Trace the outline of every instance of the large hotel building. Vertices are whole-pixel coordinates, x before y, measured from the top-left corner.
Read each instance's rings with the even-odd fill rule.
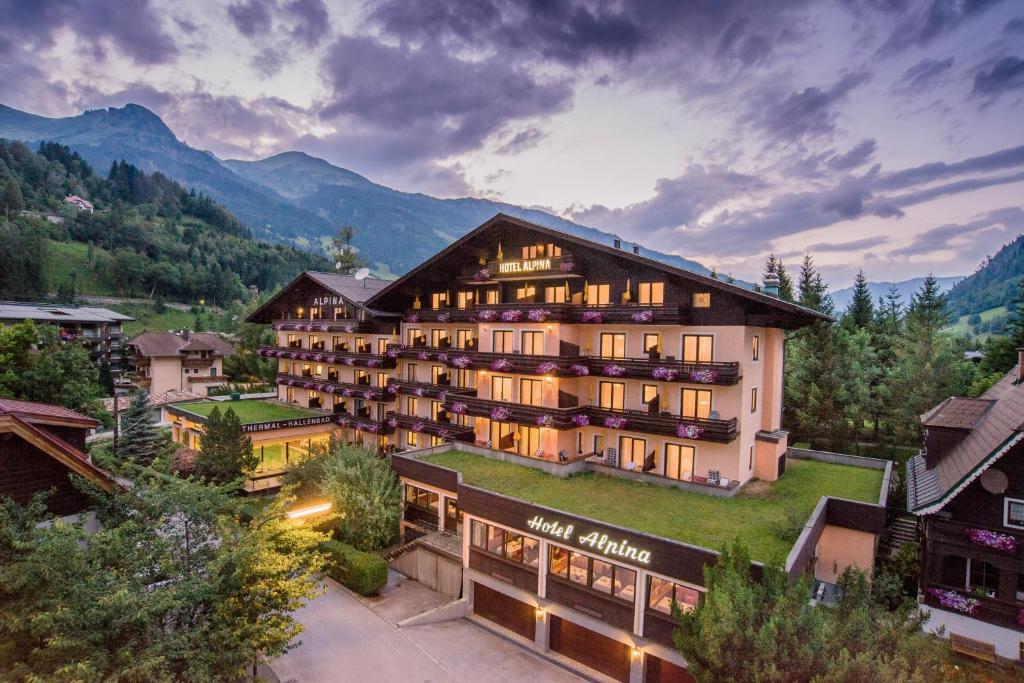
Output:
[[[530,646],[585,667],[596,676],[625,681],[687,680],[684,661],[672,646],[670,605],[695,606],[703,589],[703,568],[732,537],[702,532],[710,515],[743,535],[752,479],[764,488],[785,477],[813,482],[817,468],[847,468],[851,481],[868,479],[867,494],[822,490],[798,542],[777,558],[793,576],[809,570],[820,580],[822,597],[846,565],[870,570],[882,528],[888,469],[883,461],[812,462],[789,447],[781,427],[786,333],[824,318],[821,314],[780,299],[775,290],[755,291],[642,257],[637,248],[604,245],[500,214],[394,282],[305,272],[249,318],[275,327],[277,344],[260,352],[279,361],[278,399],[333,415],[332,428],[349,441],[377,446],[389,455],[405,486],[404,540],[393,564],[405,573],[458,599],[462,610]],[[557,488],[566,496],[544,497]]]

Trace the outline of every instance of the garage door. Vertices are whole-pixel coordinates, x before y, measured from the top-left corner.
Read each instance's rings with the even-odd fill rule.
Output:
[[[474,582],[473,607],[475,613],[532,641],[535,637],[536,619],[535,607],[510,597],[479,583]]]
[[[628,683],[630,676],[630,649],[628,645],[585,628],[565,619],[552,615],[550,629],[549,645],[551,649],[624,683]]]
[[[688,673],[686,669],[675,664],[652,655],[648,654],[645,658],[645,683],[694,683],[692,676]]]

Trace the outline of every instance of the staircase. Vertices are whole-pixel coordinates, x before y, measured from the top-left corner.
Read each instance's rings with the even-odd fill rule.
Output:
[[[897,554],[901,547],[907,543],[917,542],[918,538],[917,517],[903,513],[899,513],[891,516],[880,541],[878,554],[879,558],[889,558]]]

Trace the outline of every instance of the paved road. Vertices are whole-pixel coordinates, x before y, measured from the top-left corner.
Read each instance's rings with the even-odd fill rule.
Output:
[[[302,644],[274,662],[272,668],[282,683],[333,683],[339,681],[425,683],[460,683],[519,680],[534,683],[578,683],[579,678],[518,646],[502,639],[463,619],[448,622],[399,629],[381,614],[392,616],[391,612],[378,613],[331,580],[326,580],[327,593],[299,610],[295,617],[307,628],[300,637]]]

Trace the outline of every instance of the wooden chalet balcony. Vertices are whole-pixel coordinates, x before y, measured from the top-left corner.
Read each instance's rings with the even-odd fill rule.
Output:
[[[216,375],[212,376],[208,375],[190,375],[188,378],[189,383],[222,383],[227,382],[229,378],[224,375]]]
[[[455,323],[535,323],[554,322],[578,324],[617,324],[672,325],[687,324],[691,317],[689,310],[676,306],[644,306],[633,304],[592,305],[567,303],[519,302],[493,304],[478,304],[462,309],[451,307],[435,309],[411,309],[406,312],[404,320],[409,323],[424,322]]]
[[[472,396],[448,396],[442,405],[447,412],[491,419],[504,422],[511,422],[533,426],[539,426],[543,421],[543,426],[561,430],[574,428],[573,415],[584,413],[586,408],[559,409],[479,398]],[[508,413],[508,417],[492,417],[497,410],[500,416],[503,411]]]
[[[1010,528],[996,528],[932,518],[928,520],[926,527],[927,541],[930,554],[938,550],[936,546],[940,545],[950,550],[957,549],[957,554],[965,556],[972,556],[979,559],[989,556],[996,558],[1013,558],[1019,560],[1024,559],[1024,534]],[[1015,550],[1010,552],[973,542],[968,535],[969,531],[974,529],[1012,537],[1015,541]]]
[[[346,412],[342,413],[335,413],[334,423],[343,428],[350,428],[367,433],[376,434],[392,434],[395,430],[396,424],[386,419],[382,421],[375,420],[363,415],[355,415]]]
[[[978,606],[969,616],[976,619],[1019,631],[1024,632],[1024,625],[1018,622],[1018,618],[1024,615],[1024,603],[985,597],[964,589],[955,590],[950,587],[936,584],[928,586],[922,591],[925,605],[957,614],[957,610],[942,605],[938,597],[931,593],[931,588],[946,591],[953,591],[961,595],[978,601]]]
[[[372,329],[373,325],[372,321],[349,318],[336,320],[322,319],[311,320],[307,319],[283,319],[274,321],[273,330],[284,331],[317,332],[353,332],[368,331]]]
[[[394,395],[381,387],[334,381],[327,379],[312,376],[298,375],[287,373],[278,373],[276,382],[280,385],[304,388],[340,396],[365,399],[363,400],[389,402],[394,400]]]
[[[463,349],[444,349],[426,346],[415,347],[389,345],[386,355],[393,358],[406,358],[446,363],[447,367],[531,375],[544,375],[570,377],[590,375],[613,378],[618,377],[673,382],[724,385],[735,385],[741,379],[739,362],[690,363],[666,358],[633,358],[609,359],[591,356],[556,356],[485,352]]]
[[[261,347],[258,352],[260,357],[286,359],[374,368],[394,368],[396,364],[393,357],[370,353],[362,353],[347,351],[331,351],[305,350],[300,348],[278,347]]]
[[[210,367],[214,362],[214,357],[200,358],[202,357],[187,357],[182,359],[182,364],[184,367],[195,368]]]
[[[387,415],[387,422],[395,427],[440,437],[446,439],[463,441],[471,443],[475,440],[473,428],[454,424],[441,420],[433,420],[416,416],[404,415],[389,411]]]
[[[476,389],[457,387],[433,383],[402,380],[392,378],[388,379],[388,393],[398,394],[437,399],[447,395],[465,396],[464,395],[475,395]]]

